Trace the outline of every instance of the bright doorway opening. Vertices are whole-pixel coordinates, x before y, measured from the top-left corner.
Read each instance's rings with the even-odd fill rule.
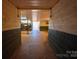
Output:
[[[26,31],[30,29],[30,31],[34,30],[43,31],[47,30],[48,32],[48,26],[50,25],[48,25],[50,18],[50,11],[48,10],[27,10],[23,9],[25,10],[19,10],[19,14],[21,22],[21,31]]]
[[[32,29],[33,30],[40,30],[40,22],[39,21],[37,22],[33,22]]]

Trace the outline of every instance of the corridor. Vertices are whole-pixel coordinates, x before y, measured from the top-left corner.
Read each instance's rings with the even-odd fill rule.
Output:
[[[33,31],[28,34],[27,35],[27,31],[22,31],[21,34],[21,42],[22,42],[20,47],[16,50],[11,58],[12,59],[57,59],[55,55],[55,51],[51,49],[50,45],[49,47],[48,38],[48,32],[47,31],[43,32],[45,31],[39,31],[35,30]]]
[[[2,15],[2,58],[5,59],[77,59],[77,0],[2,0],[2,10],[3,8]]]

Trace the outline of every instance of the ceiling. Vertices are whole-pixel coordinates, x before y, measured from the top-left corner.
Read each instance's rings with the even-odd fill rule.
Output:
[[[8,0],[13,4],[19,9],[49,9],[53,7],[58,1],[59,0]]]

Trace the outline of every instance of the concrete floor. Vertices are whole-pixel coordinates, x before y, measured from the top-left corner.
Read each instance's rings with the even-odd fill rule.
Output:
[[[53,49],[52,50],[48,43],[48,32],[44,31],[46,32],[42,31],[33,31],[29,34],[28,35],[26,31],[22,31],[21,33],[21,37],[22,43],[20,47],[16,50],[11,58],[12,59],[57,59],[55,55],[55,53]]]

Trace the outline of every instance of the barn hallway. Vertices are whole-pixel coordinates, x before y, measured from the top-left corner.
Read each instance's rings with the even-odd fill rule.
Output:
[[[2,58],[5,59],[77,59],[77,0],[2,0],[2,10],[3,8],[2,15]]]

